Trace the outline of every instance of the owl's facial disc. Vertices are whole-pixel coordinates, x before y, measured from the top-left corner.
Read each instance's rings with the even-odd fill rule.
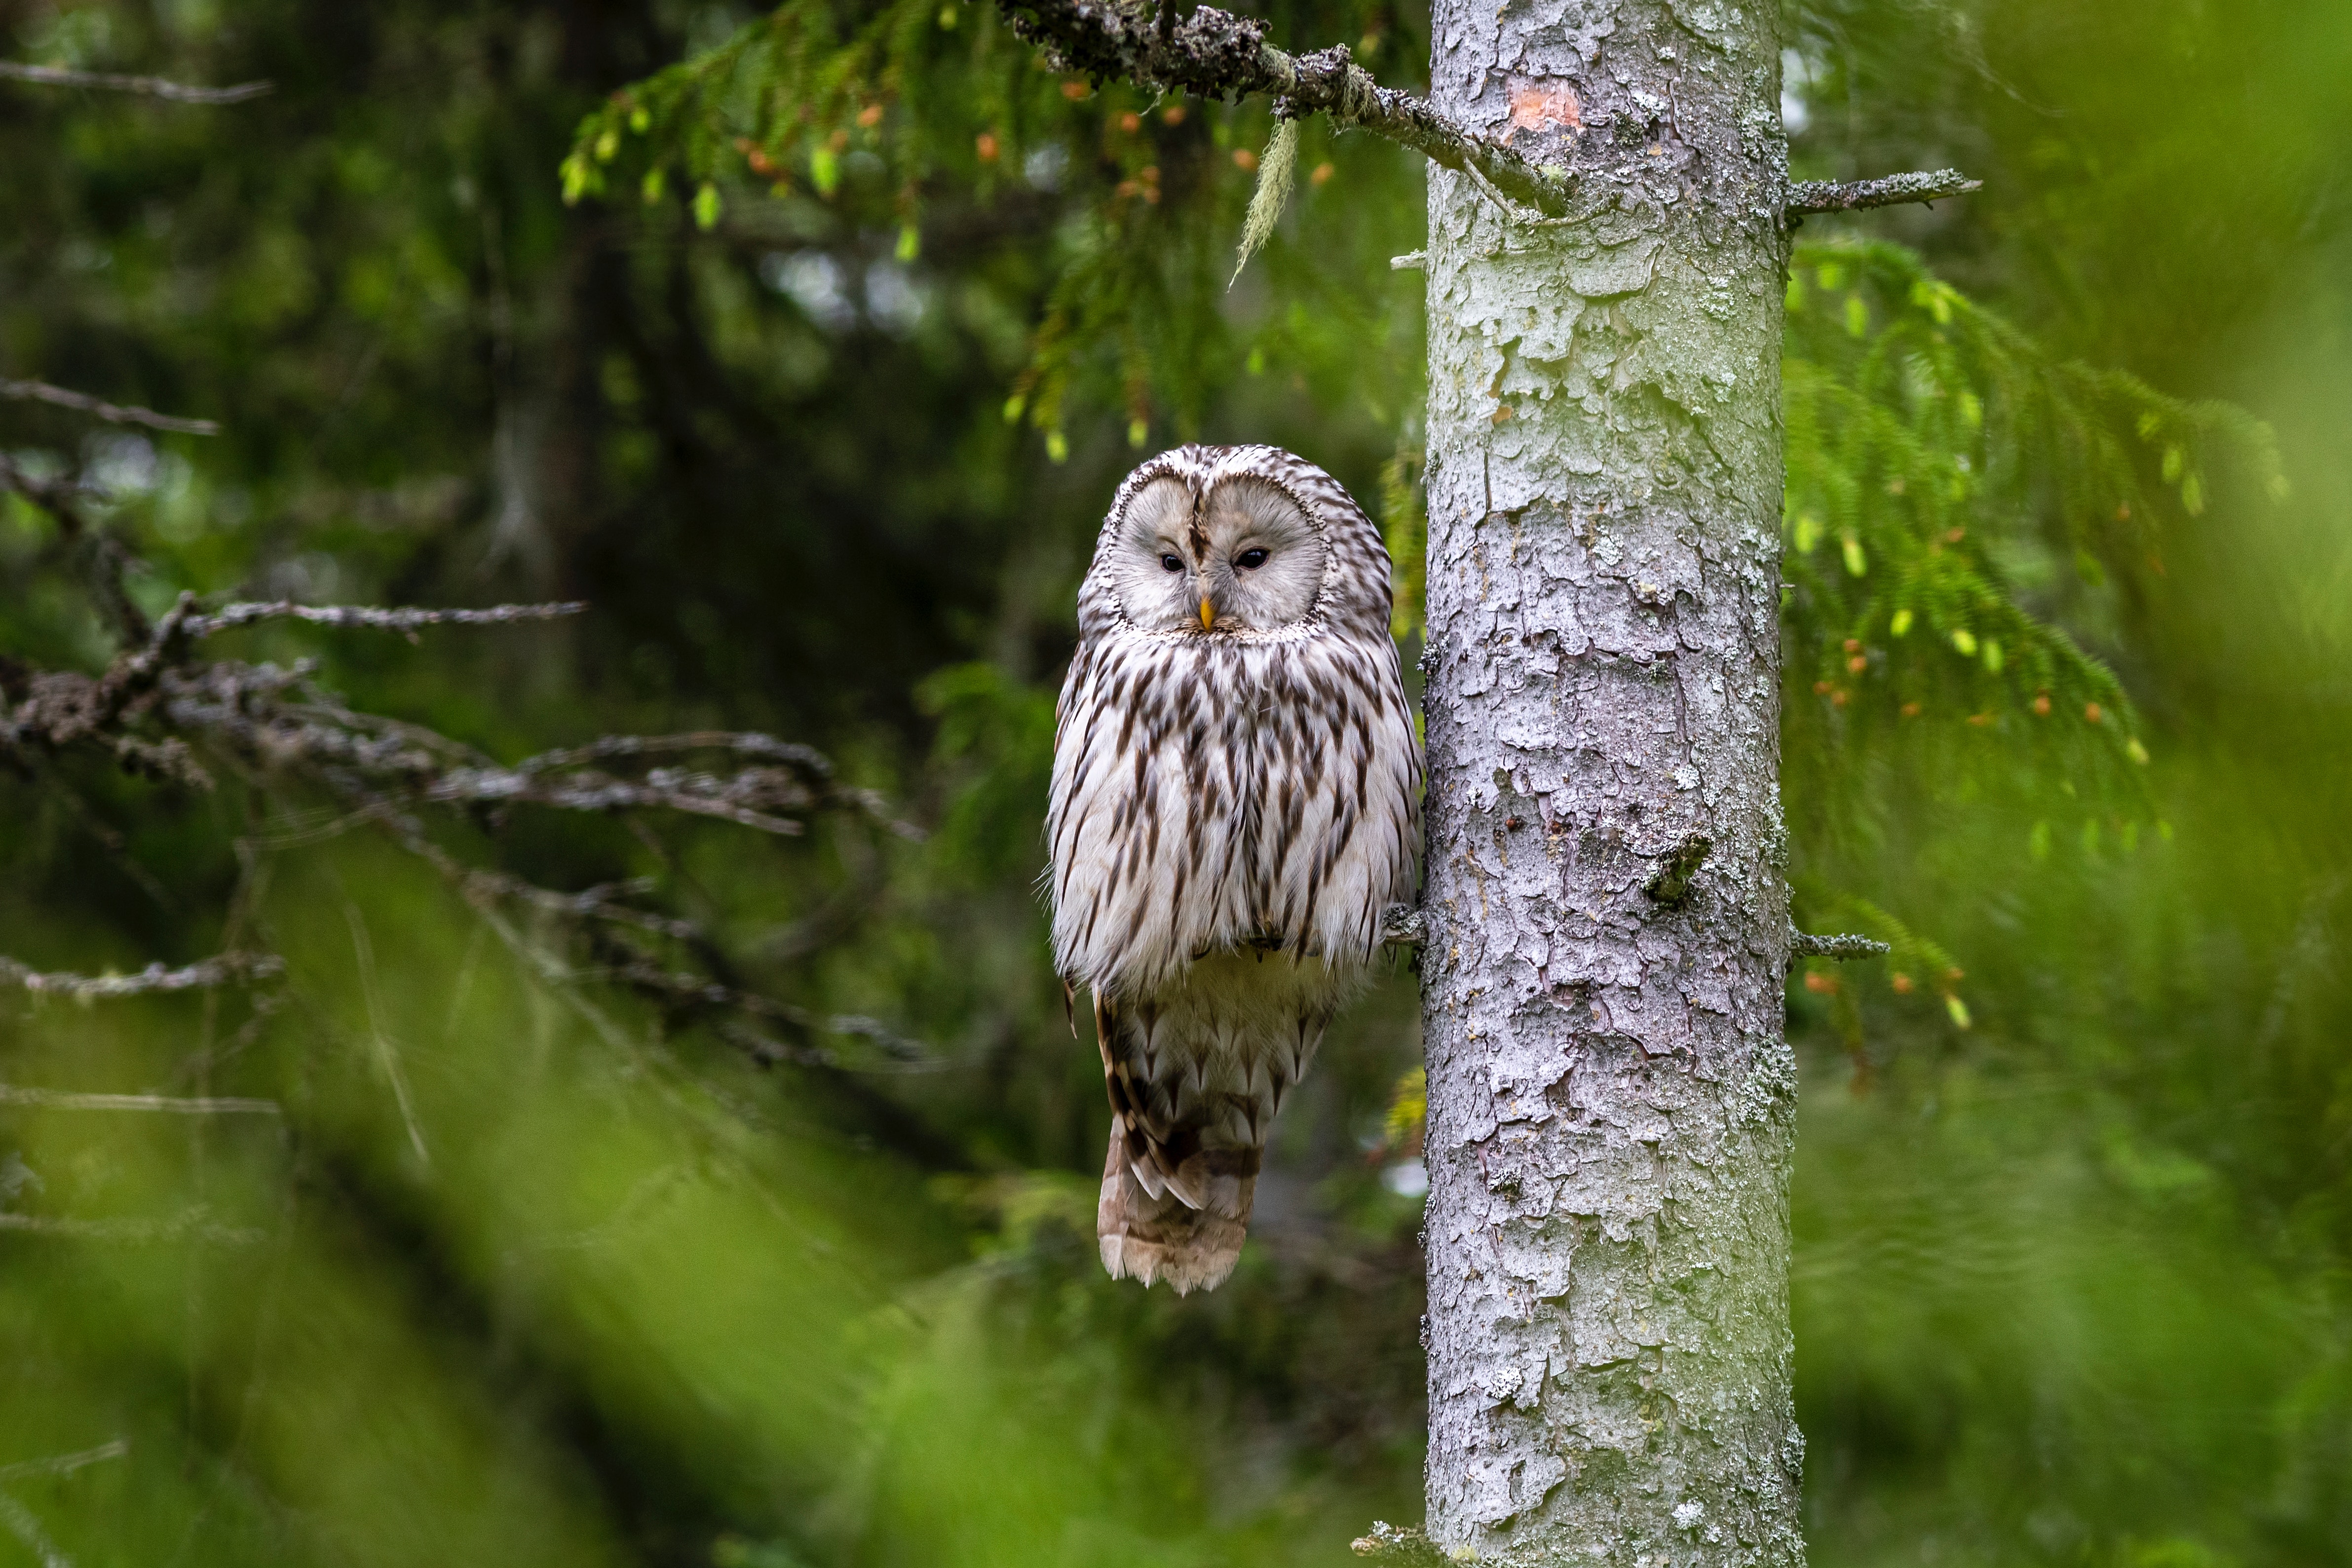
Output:
[[[1117,561],[1116,580],[1120,606],[1131,623],[1155,631],[1183,629],[1213,634],[1234,630],[1272,630],[1303,619],[1314,605],[1328,552],[1321,533],[1286,494],[1263,480],[1244,477],[1220,482],[1196,509],[1188,488],[1171,477],[1144,486],[1131,500]]]
[[[1301,621],[1312,609],[1323,578],[1329,549],[1322,534],[1287,495],[1262,479],[1238,477],[1218,485],[1208,493],[1202,519],[1207,547],[1203,582],[1219,626],[1228,621],[1243,629],[1271,630]]]

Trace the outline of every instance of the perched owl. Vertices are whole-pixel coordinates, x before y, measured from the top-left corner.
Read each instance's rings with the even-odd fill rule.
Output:
[[[1269,1124],[1312,1058],[1332,1014],[1368,976],[1380,948],[1383,909],[1412,897],[1420,843],[1421,762],[1390,626],[1391,563],[1378,531],[1338,483],[1316,466],[1271,447],[1184,447],[1145,462],[1118,489],[1078,596],[1079,645],[1059,700],[1048,827],[1055,957],[1066,986],[1089,988],[1114,1119],[1097,1215],[1100,1257],[1112,1277],[1168,1281],[1181,1293],[1223,1282],[1238,1260]]]

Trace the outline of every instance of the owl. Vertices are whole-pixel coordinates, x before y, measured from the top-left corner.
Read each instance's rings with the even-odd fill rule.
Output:
[[[1146,461],[1118,489],[1078,596],[1078,647],[1059,699],[1048,822],[1054,955],[1068,997],[1081,984],[1090,992],[1113,1120],[1097,1213],[1099,1253],[1111,1277],[1168,1281],[1180,1294],[1221,1284],[1239,1258],[1267,1133],[1285,1097],[1307,1071],[1331,1016],[1371,974],[1386,906],[1412,898],[1420,845],[1422,764],[1391,626],[1391,562],[1377,529],[1339,484],[1317,466],[1275,447],[1187,446]]]

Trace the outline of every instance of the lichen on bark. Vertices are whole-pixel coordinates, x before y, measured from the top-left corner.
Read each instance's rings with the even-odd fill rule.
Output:
[[[1545,164],[1573,166],[1590,217],[1568,227],[1518,222],[1457,174],[1431,171],[1428,642],[1429,846],[1423,971],[1429,1076],[1430,1536],[1500,1562],[1780,1565],[1801,1562],[1786,1278],[1794,1074],[1780,1020],[1789,930],[1778,785],[1779,383],[1785,178],[1774,9],[1708,0],[1507,0],[1498,7],[1438,0],[1433,17],[1433,104]]]

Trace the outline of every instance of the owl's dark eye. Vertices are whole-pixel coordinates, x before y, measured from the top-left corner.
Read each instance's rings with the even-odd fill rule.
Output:
[[[1171,573],[1181,572],[1183,568],[1182,561],[1176,555],[1171,553],[1160,556],[1160,563],[1165,571]]]
[[[1254,548],[1242,553],[1235,558],[1235,565],[1243,569],[1254,570],[1263,565],[1268,558],[1269,552],[1265,548]]]

